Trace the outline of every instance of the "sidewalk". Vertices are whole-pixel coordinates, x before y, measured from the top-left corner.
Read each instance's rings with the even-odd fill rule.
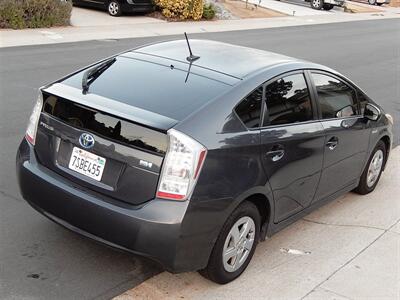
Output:
[[[293,4],[279,1],[275,0],[249,0],[249,2],[254,4],[258,4],[262,7],[264,7],[286,14],[292,16],[307,16],[326,15],[330,15],[343,12],[343,9],[339,12],[334,9],[330,11],[320,10],[311,9],[310,5],[306,6]]]
[[[47,29],[5,30],[0,30],[0,47],[8,47],[29,45],[46,44],[73,42],[104,39],[117,39],[156,36],[161,36],[181,34],[185,31],[189,33],[216,32],[239,30],[258,29],[291,26],[311,25],[333,23],[367,20],[377,20],[391,18],[400,18],[400,14],[393,12],[387,12],[383,13],[356,14],[344,13],[330,13],[321,15],[293,17],[293,16],[258,19],[225,20],[209,21],[187,22],[163,22],[157,19],[145,18],[135,24],[112,24],[101,26],[90,26],[90,25],[78,27],[62,27]]]
[[[264,242],[259,244],[253,259],[248,268],[238,279],[226,285],[218,285],[206,280],[196,273],[187,273],[175,275],[165,272],[152,278],[115,299],[120,300],[149,299],[301,299],[400,299],[400,187],[399,183],[400,173],[400,146],[393,150],[388,167],[375,191],[365,196],[349,193],[314,212]],[[288,253],[287,249],[300,250],[292,251]]]

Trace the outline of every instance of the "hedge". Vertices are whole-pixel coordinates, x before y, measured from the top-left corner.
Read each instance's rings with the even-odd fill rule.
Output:
[[[162,14],[166,17],[170,19],[178,18],[182,20],[189,19],[198,20],[202,18],[203,12],[203,0],[154,0],[155,4],[161,9]]]
[[[216,12],[214,6],[210,3],[208,4],[204,4],[203,9],[203,15],[202,15],[204,19],[209,20],[213,19],[215,16]]]
[[[0,0],[0,28],[11,28],[15,29],[48,27],[69,25],[70,21],[72,6],[72,2],[64,0]]]

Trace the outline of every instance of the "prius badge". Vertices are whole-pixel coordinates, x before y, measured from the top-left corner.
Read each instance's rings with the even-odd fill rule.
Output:
[[[88,149],[93,147],[95,143],[95,139],[94,138],[91,134],[87,133],[83,133],[79,138],[79,142],[82,147]]]

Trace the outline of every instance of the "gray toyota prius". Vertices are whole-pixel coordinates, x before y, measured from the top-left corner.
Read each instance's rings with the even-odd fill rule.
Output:
[[[257,244],[324,203],[350,191],[366,194],[374,190],[385,167],[391,149],[393,119],[350,80],[331,68],[278,54],[213,41],[184,39],[147,45],[112,56],[40,88],[25,136],[17,152],[17,174],[22,195],[32,207],[53,221],[90,238],[156,260],[169,272],[198,271],[216,283],[227,283],[240,275],[250,262]]]

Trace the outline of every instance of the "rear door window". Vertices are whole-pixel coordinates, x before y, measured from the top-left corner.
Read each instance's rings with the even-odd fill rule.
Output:
[[[265,91],[266,111],[266,115],[264,118],[263,126],[289,124],[300,122],[308,121],[313,119],[313,114],[311,100],[309,90],[307,86],[304,74],[300,73],[283,77],[267,85]]]
[[[318,101],[321,112],[322,119],[350,117],[358,114],[357,100],[355,92],[352,88],[340,80],[324,74],[312,73],[313,80],[315,85],[318,97]]]

